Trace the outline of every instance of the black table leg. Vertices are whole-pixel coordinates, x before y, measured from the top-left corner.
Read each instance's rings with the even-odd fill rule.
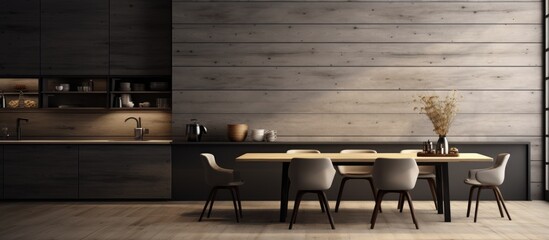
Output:
[[[284,162],[282,168],[281,190],[280,209],[280,222],[285,222],[287,215],[288,208],[289,188],[289,181],[288,172],[290,163],[288,162]]]
[[[442,164],[438,163],[436,165],[435,163],[436,169],[436,192],[437,198],[438,214],[442,214],[444,213],[443,198],[443,183],[442,168]]]
[[[444,196],[444,216],[445,222],[451,222],[450,198],[449,181],[449,173],[448,162],[447,164],[446,162],[442,164],[443,185],[444,184],[443,188]]]

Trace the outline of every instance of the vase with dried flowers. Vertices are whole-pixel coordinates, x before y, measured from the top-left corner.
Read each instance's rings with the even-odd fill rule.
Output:
[[[415,107],[414,110],[419,110],[421,114],[425,114],[433,124],[434,130],[439,136],[436,148],[441,154],[448,154],[448,142],[446,137],[453,121],[458,111],[457,102],[457,91],[454,90],[443,99],[436,95],[422,95],[413,101],[415,102],[419,102],[422,107]]]

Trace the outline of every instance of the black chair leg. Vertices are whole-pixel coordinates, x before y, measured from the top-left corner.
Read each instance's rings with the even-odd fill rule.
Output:
[[[243,217],[242,210],[241,200],[239,188],[240,187],[236,186],[234,188],[235,190],[238,203],[239,210],[240,216],[241,219]]]
[[[323,213],[325,212],[325,208],[323,203],[319,198],[319,203],[321,210],[322,214]]]
[[[506,207],[504,199],[500,190],[499,187],[496,186],[495,188],[499,196],[499,198],[507,215],[509,220],[512,220]]]
[[[500,203],[499,194],[498,196],[496,189],[495,191],[495,187],[492,187],[493,192],[495,196],[498,207],[500,214],[501,217],[504,218],[504,216],[501,204]]]
[[[412,217],[414,223],[416,227],[416,229],[419,229],[418,223],[416,218],[415,215],[413,204],[412,202],[410,193],[407,190],[405,193],[405,196],[408,202]]]
[[[474,220],[475,224],[477,222],[477,218],[479,205],[480,196],[482,188],[483,187],[478,187],[477,199],[476,204],[475,213]]]
[[[330,212],[330,209],[326,194],[322,191],[319,191],[318,194],[319,199],[324,203],[327,215],[332,229],[335,229],[335,227],[333,219]]]
[[[235,210],[236,220],[238,224],[240,222],[239,213],[238,209],[237,204],[235,193],[232,188],[229,188],[229,190],[230,190],[233,202],[234,210]]]
[[[338,194],[335,208],[335,212],[338,212],[340,204],[341,201],[344,188],[345,185],[347,180],[349,180],[349,178],[348,177],[344,177],[341,182],[340,185]]]
[[[210,192],[207,200],[205,204],[202,212],[200,216],[198,221],[200,222],[202,219],[206,209],[207,209],[209,202],[212,198],[214,192],[214,188],[212,188]]]
[[[379,190],[377,193],[377,195],[376,204],[372,215],[371,222],[371,229],[374,229],[376,221],[380,206],[381,206],[382,200],[383,197],[385,193],[383,190]]]
[[[437,202],[436,191],[436,184],[434,179],[430,178],[427,179],[427,180],[429,184],[432,197],[433,201],[434,201],[435,209],[438,210]]]
[[[207,218],[210,218],[212,210],[216,196],[218,188],[216,187],[214,187],[213,190],[214,191],[213,194],[212,198],[210,202],[209,210],[208,211]]]
[[[404,204],[405,197],[404,199],[404,194],[400,193],[399,195],[399,199],[398,208],[401,213],[402,213]]]
[[[298,191],[294,204],[293,212],[292,213],[292,217],[290,221],[289,229],[292,229],[293,225],[296,221],[297,217],[297,215],[299,208],[302,197],[304,193],[303,191]]]
[[[471,186],[469,193],[468,204],[467,211],[467,215],[465,216],[469,217],[470,216],[470,212],[472,199],[474,192],[475,188],[476,188],[475,186]]]

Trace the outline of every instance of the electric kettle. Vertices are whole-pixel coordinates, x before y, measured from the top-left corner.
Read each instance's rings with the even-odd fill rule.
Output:
[[[192,123],[186,125],[186,131],[187,141],[192,142],[200,142],[201,140],[202,135],[207,133],[207,130],[205,126],[199,124],[197,120],[198,119],[191,119]]]

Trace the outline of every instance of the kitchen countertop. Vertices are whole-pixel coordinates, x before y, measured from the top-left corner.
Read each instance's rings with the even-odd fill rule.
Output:
[[[68,139],[66,140],[0,140],[0,145],[6,145],[29,144],[110,144],[108,145],[115,144],[133,144],[137,145],[142,144],[150,145],[157,144],[155,145],[162,144],[171,144],[173,140],[145,140],[141,141],[135,140],[72,140]]]

